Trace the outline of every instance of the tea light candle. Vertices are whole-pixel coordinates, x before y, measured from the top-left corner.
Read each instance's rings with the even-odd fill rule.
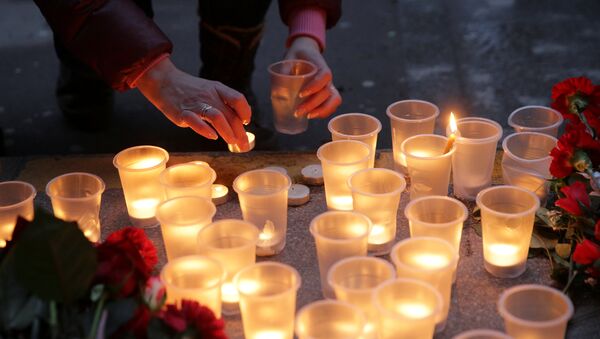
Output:
[[[250,151],[255,147],[255,140],[256,138],[254,134],[250,132],[246,132],[247,138],[248,138],[249,148],[247,151],[242,151],[237,144],[228,144],[228,150],[233,153],[242,153]]]
[[[146,219],[155,217],[156,208],[160,202],[160,199],[150,198],[145,199],[133,200],[130,202],[131,207],[130,216],[137,219]]]
[[[302,205],[306,203],[310,200],[310,191],[308,187],[304,185],[300,184],[293,184],[288,191],[288,206],[298,206]]]
[[[211,188],[212,192],[212,201],[216,206],[226,203],[229,199],[229,191],[227,186],[220,184],[213,184]]]
[[[302,168],[301,173],[304,182],[308,185],[318,186],[323,185],[323,173],[322,168],[320,164],[312,164]]]

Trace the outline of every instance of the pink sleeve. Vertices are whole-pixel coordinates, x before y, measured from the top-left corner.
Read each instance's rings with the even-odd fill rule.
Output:
[[[322,8],[315,6],[310,6],[298,10],[292,13],[289,26],[289,35],[286,42],[286,46],[289,47],[294,39],[300,36],[307,36],[316,40],[322,52],[325,48],[326,13]]]

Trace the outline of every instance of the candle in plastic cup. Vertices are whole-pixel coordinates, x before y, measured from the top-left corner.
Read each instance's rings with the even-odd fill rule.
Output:
[[[385,282],[376,288],[373,294],[373,303],[378,313],[379,327],[379,339],[386,339],[408,338],[415,339],[429,339],[433,337],[436,320],[441,312],[442,304],[442,298],[439,292],[429,284],[419,280],[402,278]]]
[[[516,339],[564,339],[568,321],[572,317],[574,310],[573,305],[568,296],[558,290],[547,286],[531,284],[529,285],[520,285],[512,287],[506,290],[500,295],[498,303],[498,310],[504,321],[506,332]]]
[[[365,314],[357,307],[347,303],[333,300],[323,300],[314,302],[303,307],[297,314],[295,327],[297,335],[299,339],[361,339],[366,322]]]
[[[317,72],[317,67],[313,64],[307,61],[301,60],[285,60],[270,65],[268,68],[270,74],[271,88],[271,100],[273,111],[273,117],[275,129],[279,132],[285,134],[298,134],[304,132],[308,127],[308,120],[305,112],[301,115],[295,115],[298,106],[305,100],[299,97],[299,93],[303,87]]]
[[[258,240],[258,230],[253,224],[241,220],[231,219],[225,219],[210,224],[203,228],[198,234],[197,242],[199,255],[200,254],[210,257],[220,262],[226,274],[225,280],[222,286],[221,296],[223,304],[223,313],[227,315],[235,314],[239,313],[239,296],[233,282],[234,276],[242,269],[255,263],[256,255],[256,244]]]
[[[438,195],[447,196],[452,164],[452,156],[455,152],[455,148],[451,148],[449,152],[443,153],[449,138],[431,134],[412,136],[405,140],[401,146],[401,152],[406,157],[408,172],[410,179],[410,200],[425,196]]]
[[[128,212],[131,221],[134,226],[141,227],[153,227],[158,225],[155,215],[157,206],[164,198],[164,190],[159,181],[159,176],[166,167],[169,155],[164,149],[153,146],[137,146],[123,150],[116,155],[113,160],[113,164],[118,170]]]
[[[539,197],[541,201],[545,201],[549,185],[548,179],[552,177],[549,170],[552,159],[549,152],[557,145],[557,139],[549,135],[535,132],[523,132],[510,135],[503,140],[502,146],[504,151],[502,161],[502,168],[503,180],[505,184],[517,186],[527,189],[535,193]]]
[[[317,150],[317,156],[321,162],[323,173],[324,184],[327,207],[331,210],[353,210],[352,193],[347,183],[348,178],[357,171],[368,168],[370,159],[371,150],[365,143],[352,140],[341,140],[329,142],[323,145]]]
[[[243,219],[253,224],[260,230],[259,239],[257,245],[257,255],[262,256],[267,256],[276,254],[282,251],[285,246],[286,240],[287,224],[288,190],[291,185],[291,181],[288,176],[280,172],[273,170],[262,169],[260,170],[254,170],[243,173],[236,178],[233,183],[233,188],[237,192]]]
[[[35,188],[31,184],[20,181],[6,181],[0,183],[0,248],[6,247],[7,241],[12,240],[12,235],[18,215],[30,221],[34,219],[34,208],[33,201],[37,193]]]
[[[432,134],[434,131],[436,118],[440,115],[440,109],[432,103],[420,100],[404,100],[393,103],[387,107],[386,113],[390,120],[392,136],[392,140],[394,164],[394,169],[399,172],[404,174],[408,174],[406,167],[406,160],[400,149],[401,144],[409,137],[421,134]]]
[[[494,166],[497,144],[502,135],[502,127],[496,122],[488,119],[480,118],[462,118],[457,121],[458,132],[455,144],[455,150],[452,160],[452,171],[454,194],[458,197],[467,200],[474,200],[477,194],[482,190],[490,186],[492,182],[492,174]],[[447,134],[451,133],[448,127]]]
[[[54,215],[58,218],[67,221],[72,221],[77,222],[79,227],[86,237],[92,242],[99,242],[101,233],[99,213],[101,205],[101,196],[105,189],[105,182],[99,177],[89,173],[77,172],[65,174],[54,178],[46,185],[46,193],[51,199]]]
[[[457,264],[458,256],[454,247],[448,242],[439,238],[429,237],[413,237],[404,240],[395,245],[391,252],[390,256],[396,268],[396,273],[399,278],[408,278],[421,280],[430,284],[441,294],[443,301],[441,311],[436,318],[437,327],[438,331],[444,329],[449,310],[451,301],[451,292],[453,276]]]
[[[334,298],[334,293],[332,288],[327,281],[327,273],[332,265],[336,262],[344,258],[354,256],[367,256],[367,241],[369,233],[371,229],[371,222],[368,217],[360,213],[348,211],[331,211],[320,214],[313,219],[310,224],[310,231],[315,239],[322,291],[323,295],[327,298]]]
[[[394,171],[380,168],[369,168],[354,173],[348,180],[348,185],[352,191],[353,207],[354,211],[362,213],[371,219],[373,226],[369,235],[368,244],[370,253],[376,255],[388,254],[395,238],[397,226],[396,222],[397,218],[397,212],[402,193],[406,186],[406,181],[401,175]]]
[[[216,174],[214,170],[208,166],[194,163],[183,163],[177,165],[171,166],[165,169],[160,175],[159,180],[165,191],[166,199],[169,199],[182,196],[195,196],[212,199],[212,185],[216,178]]]
[[[558,130],[563,121],[563,118],[561,113],[551,108],[542,106],[525,106],[519,108],[511,113],[508,118],[508,124],[517,132],[537,132],[546,134],[556,138],[558,133]]]
[[[476,330],[471,330],[463,332],[453,337],[452,339],[514,339],[505,333],[494,330],[488,329],[474,329]]]
[[[294,318],[296,306],[296,294],[302,282],[299,273],[291,266],[269,261],[255,264],[245,268],[236,275],[234,282],[240,296],[240,307],[244,333],[245,338],[250,339],[275,338],[292,339],[294,331]]]
[[[221,318],[221,286],[224,280],[225,273],[222,267],[218,261],[204,256],[196,255],[180,257],[167,263],[163,268],[160,274],[161,281],[165,284],[167,296],[167,303],[175,303],[179,305],[183,299],[196,301],[201,304],[211,309],[215,314],[217,318]]]
[[[395,271],[393,266],[387,261],[379,258],[358,256],[360,257],[352,257],[340,260],[331,267],[328,273],[328,283],[333,287],[335,294],[337,300],[347,302],[356,306],[365,312],[367,319],[367,324],[365,327],[365,337],[374,339],[377,335],[377,324],[378,318],[377,311],[374,306],[372,296],[374,289],[382,283],[395,278]]]
[[[333,141],[340,140],[354,140],[366,143],[371,148],[371,156],[369,164],[369,168],[373,168],[375,159],[378,133],[381,131],[381,123],[376,117],[361,113],[348,113],[346,114],[340,115],[330,120],[328,124],[328,128],[331,133]]]
[[[210,199],[191,196],[184,197],[179,197],[164,201],[158,206],[156,216],[160,223],[163,239],[168,261],[184,256],[192,255],[197,253],[197,236],[199,231],[207,225],[211,223],[217,209]]]
[[[540,205],[538,197],[533,193],[525,189],[514,186],[495,186],[484,190],[479,193],[476,200],[477,204],[481,211],[482,234],[484,261],[486,270],[494,276],[504,278],[513,278],[522,274],[526,269],[526,264],[536,211]]]

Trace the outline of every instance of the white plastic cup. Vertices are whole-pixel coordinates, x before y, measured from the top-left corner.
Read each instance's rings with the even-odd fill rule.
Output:
[[[336,339],[361,339],[366,322],[365,314],[358,308],[348,303],[332,300],[321,300],[309,304],[300,309],[296,317],[296,333],[299,339],[315,339],[319,338]]]
[[[453,337],[452,339],[514,339],[505,333],[494,330],[488,329],[476,329],[474,330],[469,330],[461,333]]]
[[[196,196],[209,199],[212,199],[212,185],[216,179],[216,173],[210,166],[191,162],[167,167],[160,175],[159,180],[165,191],[166,199],[169,199],[182,196]]]
[[[6,247],[8,241],[12,239],[13,232],[18,216],[22,217],[29,221],[33,220],[34,216],[34,206],[33,202],[37,193],[35,187],[26,182],[20,181],[7,181],[0,183],[0,248]]]
[[[542,106],[525,106],[517,109],[510,114],[508,118],[508,124],[517,132],[537,132],[546,134],[556,138],[558,133],[558,130],[563,121],[563,118],[561,113],[551,108]]]
[[[330,120],[328,124],[328,128],[331,133],[333,141],[340,140],[354,140],[366,143],[371,149],[371,157],[369,167],[373,169],[376,154],[377,138],[382,126],[380,121],[375,117],[361,113],[346,113],[338,116]]]

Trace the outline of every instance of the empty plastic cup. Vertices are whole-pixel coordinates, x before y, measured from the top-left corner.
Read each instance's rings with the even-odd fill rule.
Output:
[[[546,134],[557,138],[558,130],[563,121],[563,118],[561,113],[551,108],[542,106],[524,106],[512,112],[508,118],[508,124],[517,132],[537,132]]]
[[[37,193],[35,188],[31,184],[21,181],[8,181],[0,183],[0,249],[6,246],[7,241],[11,240],[17,217],[20,216],[30,221],[34,219],[34,206],[33,201]]]
[[[476,330],[471,330],[463,332],[453,337],[452,339],[514,339],[505,333],[494,330],[486,329],[474,329]]]
[[[354,140],[366,143],[371,148],[371,157],[369,167],[373,168],[376,154],[377,138],[381,128],[381,122],[375,117],[361,113],[346,113],[338,116],[330,120],[328,124],[328,128],[331,133],[333,141],[340,140]]]
[[[366,319],[363,312],[357,307],[347,303],[333,300],[322,300],[308,304],[298,311],[296,318],[296,333],[299,339],[315,339],[319,338],[326,339],[357,339],[362,338],[363,331],[366,323]]]
[[[159,180],[165,191],[166,199],[169,199],[181,196],[195,196],[212,199],[212,185],[216,178],[216,174],[214,170],[208,166],[190,162],[171,166],[165,169],[160,175]]]

